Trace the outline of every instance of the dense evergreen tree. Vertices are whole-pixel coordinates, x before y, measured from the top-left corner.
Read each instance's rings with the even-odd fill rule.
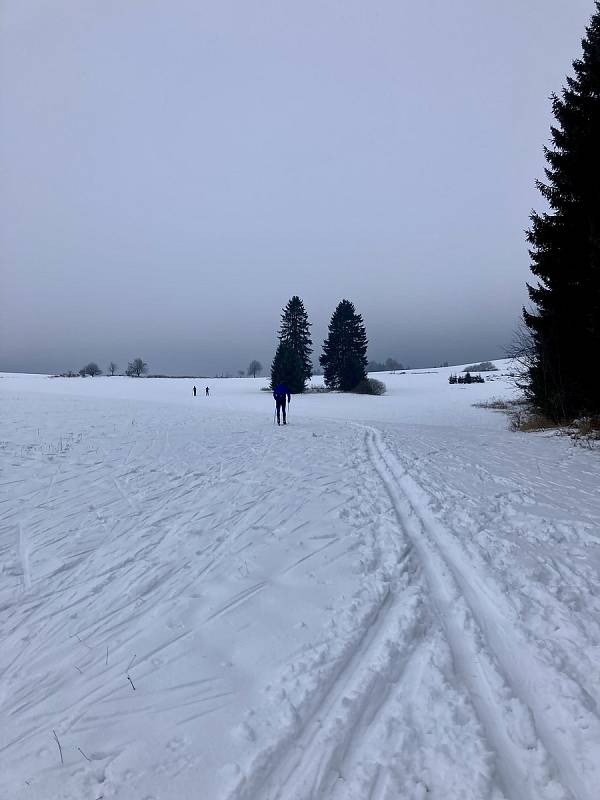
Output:
[[[319,359],[324,372],[325,383],[329,388],[350,391],[356,387],[366,376],[367,359],[366,355],[368,343],[364,324],[361,315],[356,313],[353,303],[347,300],[342,300],[338,305],[333,314],[328,328],[329,334],[323,345],[323,352]]]
[[[297,296],[293,296],[283,310],[281,317],[281,325],[279,333],[279,341],[289,346],[298,356],[301,362],[303,378],[302,388],[296,391],[303,391],[305,382],[310,379],[312,372],[311,354],[312,350],[312,342],[310,334],[311,325],[308,320],[308,316],[302,300]]]
[[[271,388],[275,388],[278,383],[287,383],[291,393],[299,393],[303,391],[305,387],[304,366],[297,352],[286,342],[280,341],[273,360],[271,368]]]
[[[596,11],[592,18],[584,40],[582,57],[573,63],[575,77],[569,77],[560,97],[553,95],[552,108],[558,125],[551,128],[552,148],[545,148],[547,182],[538,182],[538,187],[551,209],[550,213],[532,213],[528,240],[531,245],[532,271],[538,280],[537,286],[528,286],[530,298],[537,308],[531,312],[524,309],[524,319],[531,335],[532,345],[528,369],[528,394],[535,404],[556,420],[563,420],[585,412],[600,412],[600,394],[595,367],[600,351],[600,2],[596,2]]]

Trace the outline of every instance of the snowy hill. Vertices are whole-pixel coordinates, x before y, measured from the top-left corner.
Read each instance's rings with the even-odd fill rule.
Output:
[[[599,456],[552,435],[509,433],[505,416],[472,405],[492,397],[514,397],[508,362],[496,362],[500,369],[483,384],[450,386],[447,377],[461,366],[381,375],[389,391],[382,397],[315,393],[293,398],[288,428],[273,426],[273,404],[264,379],[198,380],[199,397],[192,398],[192,380],[105,378],[69,379],[19,375],[0,376],[0,799],[31,800],[118,798],[124,800],[366,800],[598,799],[600,782],[600,532]]]

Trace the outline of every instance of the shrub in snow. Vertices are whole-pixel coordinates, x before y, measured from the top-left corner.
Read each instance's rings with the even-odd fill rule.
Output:
[[[386,385],[381,381],[371,378],[365,378],[352,390],[354,393],[374,395],[383,395],[386,391]]]
[[[557,427],[557,424],[550,418],[543,413],[530,408],[528,409],[515,411],[511,416],[510,425],[510,429],[514,431],[519,431],[526,432],[543,430]]]
[[[576,440],[585,440],[591,444],[593,442],[600,441],[600,415],[595,415],[591,416],[586,416],[575,420],[574,423],[575,432],[572,437]]]

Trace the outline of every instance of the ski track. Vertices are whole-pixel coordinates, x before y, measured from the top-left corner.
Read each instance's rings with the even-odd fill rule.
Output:
[[[516,460],[508,466],[501,438],[483,429],[462,442],[452,429],[295,419],[287,430],[261,426],[260,417],[199,406],[201,413],[164,406],[49,397],[34,429],[27,398],[12,410],[12,426],[0,435],[2,463],[0,545],[0,798],[164,800],[196,798],[198,784],[210,800],[596,800],[600,783],[599,601],[596,465],[570,473],[573,454],[562,447],[559,458],[535,438],[509,440]],[[560,485],[581,502],[577,515],[563,493],[553,497]],[[59,734],[66,761],[61,769],[52,730]]]
[[[233,796],[242,799],[260,797],[276,800],[306,797],[329,797],[338,782],[345,782],[346,765],[352,763],[351,754],[358,747],[367,723],[374,724],[392,686],[399,681],[404,671],[422,644],[415,634],[419,627],[418,615],[408,621],[403,606],[405,599],[389,587],[359,629],[360,633],[320,690],[317,704],[302,722],[301,727],[283,747],[270,755],[263,767],[237,787]],[[401,652],[400,643],[406,643],[406,649]],[[405,630],[399,624],[399,620],[405,621]]]
[[[372,428],[368,433],[368,448],[373,462],[387,489],[401,525],[413,542],[426,571],[431,592],[445,627],[457,668],[471,696],[498,757],[502,782],[510,797],[535,799],[540,796],[540,787],[530,781],[539,771],[538,754],[552,775],[553,770],[546,753],[554,760],[566,788],[563,796],[587,800],[597,799],[600,783],[600,767],[597,757],[600,740],[600,721],[596,713],[589,709],[579,687],[567,678],[567,692],[564,687],[565,675],[558,681],[552,666],[544,663],[523,631],[515,611],[505,596],[494,591],[492,581],[479,570],[475,570],[453,536],[430,510],[430,500],[424,491],[401,466],[387,448],[379,431]],[[532,717],[537,742],[515,742],[505,718],[507,711]],[[506,709],[506,703],[494,696],[494,685],[509,686],[521,708]]]

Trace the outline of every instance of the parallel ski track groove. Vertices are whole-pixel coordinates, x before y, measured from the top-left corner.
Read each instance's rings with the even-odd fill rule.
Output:
[[[499,771],[503,786],[513,800],[540,800],[538,788],[531,784],[527,762],[532,752],[513,741],[494,696],[494,678],[499,676],[525,707],[531,711],[540,745],[551,758],[562,777],[564,797],[580,800],[597,800],[598,792],[582,777],[578,766],[561,746],[551,728],[547,715],[553,706],[544,706],[538,696],[533,698],[524,690],[528,677],[518,675],[490,634],[496,624],[496,618],[487,612],[495,601],[502,608],[501,598],[490,595],[475,605],[473,596],[478,590],[469,587],[467,579],[441,540],[442,523],[436,519],[435,526],[417,502],[411,498],[401,483],[413,481],[384,443],[381,434],[377,429],[366,427],[366,438],[369,455],[386,488],[401,528],[413,542],[426,574],[435,604],[442,620],[458,671],[467,689],[490,742],[497,754]],[[477,649],[476,634],[467,629],[457,616],[455,606],[457,600],[463,601],[492,657]],[[518,648],[525,644],[517,634],[514,645]],[[525,653],[525,659],[533,663],[535,656]]]
[[[260,797],[266,800],[298,800],[302,798],[329,798],[337,780],[342,777],[348,754],[361,744],[355,740],[361,735],[365,719],[372,721],[379,716],[389,694],[391,686],[397,682],[422,643],[421,639],[414,635],[410,637],[411,647],[402,653],[398,651],[390,631],[396,632],[393,626],[402,613],[403,598],[388,586],[349,655],[329,678],[317,706],[307,714],[295,736],[279,744],[275,751],[267,754],[265,761],[230,795],[237,800],[255,800]],[[331,735],[341,724],[344,728],[341,735]],[[353,705],[349,712],[344,709],[347,701]],[[402,572],[409,567],[403,562],[400,566]],[[418,628],[419,620],[414,620],[413,626]],[[378,664],[376,658],[383,655]]]

